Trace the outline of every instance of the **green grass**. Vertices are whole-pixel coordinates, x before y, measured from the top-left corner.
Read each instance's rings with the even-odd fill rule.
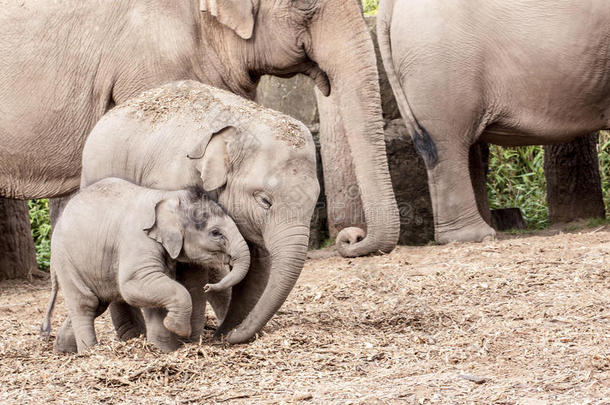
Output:
[[[30,216],[31,230],[35,245],[38,265],[39,269],[48,269],[50,265],[50,237],[51,229],[48,205],[49,204],[48,199],[42,199],[38,200],[32,200],[28,201],[29,211]]]
[[[548,226],[548,208],[546,202],[546,181],[544,175],[544,149],[540,146],[505,148],[490,144],[490,170],[487,180],[489,201],[492,209],[514,207],[520,208],[530,229],[541,229]],[[610,133],[602,131],[599,138],[598,149],[603,195],[607,214],[610,213]]]
[[[587,221],[587,227],[592,228],[608,225],[610,225],[610,218],[592,218]]]
[[[325,240],[324,240],[321,245],[320,248],[321,249],[327,248],[335,244],[335,238],[329,238]]]
[[[546,184],[543,167],[544,159],[544,149],[540,146],[509,148],[503,148],[490,144],[490,168],[487,180],[489,202],[492,209],[514,207],[520,208],[529,229],[542,229],[548,225],[548,209],[546,203]]]

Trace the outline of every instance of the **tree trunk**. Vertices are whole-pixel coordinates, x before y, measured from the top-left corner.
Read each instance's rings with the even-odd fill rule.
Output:
[[[476,201],[479,212],[483,219],[491,226],[491,212],[488,197],[486,181],[489,165],[489,146],[483,142],[477,142],[470,148],[469,155],[469,168],[471,181],[474,191]]]
[[[0,279],[30,278],[32,274],[37,268],[37,262],[33,239],[31,233],[27,201],[0,198]]]
[[[544,165],[547,187],[547,201],[549,209],[549,220],[551,224],[567,222],[578,219],[595,218],[605,218],[605,213],[599,168],[597,149],[598,135],[595,133],[575,140],[569,143],[545,146]]]

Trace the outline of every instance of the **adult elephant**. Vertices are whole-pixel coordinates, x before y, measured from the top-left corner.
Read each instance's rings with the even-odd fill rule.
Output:
[[[517,0],[506,2],[483,0],[381,0],[377,26],[383,62],[403,116],[410,128],[415,145],[426,162],[435,221],[435,237],[438,242],[463,241],[478,241],[495,235],[494,230],[485,223],[478,212],[468,170],[468,148],[478,140],[506,146],[560,143],[610,126],[610,2],[606,0]]]
[[[372,42],[356,1],[330,0],[198,0],[171,2],[158,0],[88,1],[66,0],[61,2],[25,1],[8,1],[0,12],[0,188],[0,196],[15,198],[32,198],[62,196],[76,189],[80,180],[80,157],[86,136],[100,117],[113,106],[145,90],[171,81],[189,79],[209,84],[252,99],[260,75],[269,74],[287,77],[300,72],[310,76],[325,95],[334,92],[345,125],[367,220],[367,235],[362,241],[347,230],[338,237],[340,252],[346,257],[391,251],[398,240],[399,220],[387,166],[375,58]]]

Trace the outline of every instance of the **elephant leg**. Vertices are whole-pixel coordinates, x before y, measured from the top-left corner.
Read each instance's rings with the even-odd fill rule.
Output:
[[[189,338],[191,335],[191,325],[192,303],[190,295],[184,286],[172,279],[162,272],[153,271],[144,275],[140,278],[133,278],[126,282],[120,287],[122,295],[126,302],[133,306],[155,308],[164,308],[168,311],[163,321],[163,325],[171,331],[182,337]]]
[[[110,311],[112,322],[118,337],[122,341],[126,341],[130,339],[135,338],[146,333],[146,326],[140,309],[131,306],[124,302],[115,302],[110,304]]]
[[[62,353],[76,353],[78,349],[76,339],[72,325],[71,320],[69,316],[67,316],[59,331],[58,331],[54,345],[54,351]],[[95,316],[96,317],[100,316],[107,308],[107,304],[103,304],[98,307]]]
[[[60,329],[57,334],[56,339],[54,345],[54,351],[62,353],[77,353],[77,347],[76,340],[72,326],[71,321],[69,316],[67,316]]]
[[[77,300],[68,300],[66,301],[71,322],[78,353],[84,353],[92,346],[97,345],[97,340],[94,327],[94,322],[99,306],[99,302],[96,296],[90,296],[82,297]]]
[[[464,140],[470,137],[458,137],[446,139],[433,139],[438,153],[438,160],[435,165],[428,165],[428,178],[434,216],[435,232],[435,240],[439,243],[481,241],[487,238],[495,238],[495,231],[483,220],[478,209],[469,171],[469,154],[470,142]],[[450,133],[448,127],[446,133]]]
[[[170,331],[163,325],[163,321],[167,314],[167,310],[160,308],[144,308],[143,310],[147,331],[147,340],[156,346],[160,351],[167,353],[175,351],[182,346],[182,343],[175,334]]]
[[[225,318],[228,310],[231,299],[231,289],[226,289],[226,290],[206,292],[206,299],[210,304],[214,311],[218,324],[221,324]],[[224,265],[223,267],[211,267],[208,272],[208,283],[218,283],[230,272]]]
[[[184,286],[190,294],[192,302],[191,327],[191,332],[190,341],[198,342],[204,330],[206,318],[205,319],[206,297],[202,287],[208,282],[208,270],[197,264],[182,263],[178,263],[176,269],[176,280]],[[148,327],[148,319],[147,321],[147,329]]]

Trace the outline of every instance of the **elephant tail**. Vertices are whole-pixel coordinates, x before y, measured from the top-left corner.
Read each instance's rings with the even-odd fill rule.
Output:
[[[405,91],[402,87],[397,75],[392,56],[390,32],[393,12],[393,1],[382,1],[379,6],[379,11],[377,17],[377,34],[381,56],[386,73],[396,99],[401,114],[409,131],[416,149],[423,159],[428,169],[435,167],[438,162],[438,152],[434,142],[424,127],[419,124],[408,101]]]
[[[48,305],[45,318],[40,328],[40,336],[44,339],[48,341],[50,337],[51,325],[51,321],[52,315],[56,300],[58,291],[58,285],[56,273],[51,268],[51,296]]]

